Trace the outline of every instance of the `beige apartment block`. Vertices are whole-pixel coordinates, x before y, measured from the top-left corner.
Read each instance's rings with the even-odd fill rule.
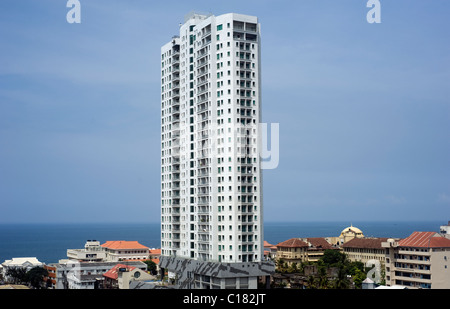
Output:
[[[303,262],[307,261],[307,256],[308,244],[305,242],[298,238],[293,238],[282,242],[276,245],[277,249],[277,259],[281,259],[289,265],[293,263],[299,264]]]
[[[387,238],[355,238],[347,242],[342,245],[343,252],[347,255],[350,261],[359,261],[366,264],[370,261],[375,260],[379,261],[383,266],[385,262],[385,248],[382,247],[382,243],[387,241]]]
[[[403,286],[413,289],[450,289],[450,239],[446,238],[441,234],[434,232],[414,232],[408,237],[397,242],[393,239],[389,239],[381,245],[386,249],[386,286]]]
[[[315,262],[319,260],[323,255],[326,250],[339,250],[339,248],[328,243],[326,239],[319,237],[313,238],[293,238],[282,242],[276,245],[277,251],[276,255],[277,259],[281,259],[289,265],[293,263],[299,264],[303,262]]]

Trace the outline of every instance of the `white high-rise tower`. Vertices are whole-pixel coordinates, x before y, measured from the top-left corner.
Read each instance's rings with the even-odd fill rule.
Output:
[[[184,287],[224,288],[226,275],[218,276],[213,280],[211,276],[198,270],[206,264],[210,267],[227,265],[233,267],[253,267],[254,272],[234,281],[235,287],[252,287],[256,283],[248,278],[267,274],[271,267],[264,270],[263,242],[262,179],[260,156],[261,141],[259,127],[261,121],[260,28],[256,17],[230,13],[219,16],[192,13],[186,16],[184,24],[180,25],[180,33],[161,48],[161,265]],[[179,263],[185,263],[182,270]],[[205,276],[211,279],[205,281]]]

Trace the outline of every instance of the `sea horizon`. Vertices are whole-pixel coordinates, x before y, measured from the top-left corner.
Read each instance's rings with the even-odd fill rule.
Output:
[[[0,263],[16,257],[35,257],[43,263],[56,263],[61,259],[67,259],[67,249],[77,249],[84,248],[86,240],[97,240],[103,243],[110,240],[136,241],[150,248],[160,248],[160,222],[84,222],[78,223],[74,222],[18,223],[0,223]],[[274,245],[291,238],[318,237],[336,237],[340,235],[341,231],[347,227],[352,226],[359,228],[366,237],[404,238],[416,231],[439,231],[441,225],[446,225],[449,221],[441,220],[402,221],[398,220],[361,220],[349,221],[345,220],[277,221],[264,221],[264,240]]]

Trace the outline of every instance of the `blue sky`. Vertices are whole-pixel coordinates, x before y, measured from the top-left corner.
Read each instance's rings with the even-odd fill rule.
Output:
[[[350,222],[376,220],[450,220],[450,38],[450,3],[446,1],[381,0],[381,24],[368,24],[366,0],[214,1],[81,0],[82,24],[69,24],[66,20],[66,0],[1,0],[0,8],[0,222],[158,222],[160,191],[160,48],[178,31],[178,25],[191,10],[218,14],[233,12],[258,16],[262,27],[263,122],[280,124],[280,163],[277,169],[264,171],[264,213],[266,221],[321,221],[342,220]]]

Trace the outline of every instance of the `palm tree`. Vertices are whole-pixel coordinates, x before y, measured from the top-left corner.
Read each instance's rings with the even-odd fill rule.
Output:
[[[309,276],[308,281],[307,279],[308,289],[315,289],[317,288],[314,276],[310,275],[312,276]]]
[[[284,272],[285,264],[284,260],[280,258],[276,260],[276,267],[278,272]]]
[[[297,263],[293,262],[289,267],[287,271],[290,273],[294,273],[298,272]]]
[[[320,289],[327,289],[329,284],[327,274],[327,268],[324,266],[319,266],[318,271],[319,275],[318,280],[318,284]]]
[[[337,289],[346,289],[350,286],[350,282],[347,277],[347,273],[345,265],[341,263],[338,263],[338,273],[336,278],[334,281],[334,288]]]

